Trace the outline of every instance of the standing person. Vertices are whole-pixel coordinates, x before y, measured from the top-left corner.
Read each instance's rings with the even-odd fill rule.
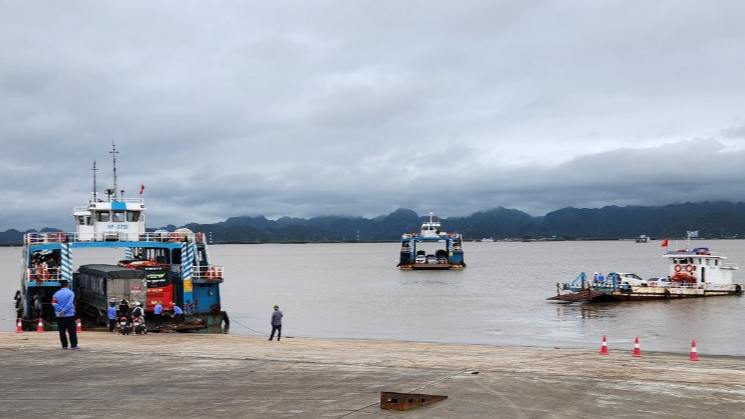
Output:
[[[180,324],[184,322],[185,318],[184,313],[182,309],[176,305],[173,305],[174,315],[174,321],[176,324]]]
[[[277,340],[280,341],[281,337],[282,321],[283,313],[279,310],[279,306],[275,304],[271,319],[270,323],[272,327],[270,338],[267,340],[272,341],[276,330],[277,334]]]
[[[37,292],[32,298],[34,310],[37,318],[43,318],[42,303],[41,295]]]
[[[69,281],[62,279],[60,283],[61,288],[53,296],[52,304],[55,310],[56,318],[62,346],[63,349],[68,349],[68,337],[73,350],[79,350],[76,332],[75,311],[74,302],[75,294],[69,288]]]
[[[117,315],[116,303],[115,302],[111,302],[109,307],[107,311],[109,322],[109,331],[112,332],[115,330]]]
[[[162,326],[162,312],[163,308],[161,302],[162,301],[156,301],[156,305],[154,307],[154,318],[155,328],[158,328]]]

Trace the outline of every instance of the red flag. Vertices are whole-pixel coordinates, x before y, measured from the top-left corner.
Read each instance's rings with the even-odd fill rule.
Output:
[[[663,240],[663,241],[661,245],[663,247],[668,247],[668,239],[667,239]]]
[[[145,189],[145,188],[144,184],[141,184],[141,188],[139,194],[142,195]]]

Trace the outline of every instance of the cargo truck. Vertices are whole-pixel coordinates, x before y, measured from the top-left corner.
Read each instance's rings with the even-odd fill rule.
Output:
[[[106,325],[108,321],[107,310],[112,301],[118,306],[122,299],[126,299],[132,308],[136,302],[144,302],[146,298],[147,286],[146,279],[147,275],[145,271],[114,265],[93,264],[80,266],[73,282],[76,296],[78,312],[92,317],[97,325]]]

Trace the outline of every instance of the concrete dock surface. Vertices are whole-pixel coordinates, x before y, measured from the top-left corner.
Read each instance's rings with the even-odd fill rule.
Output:
[[[257,418],[334,418],[357,419],[388,418],[594,418],[745,418],[745,357],[707,356],[700,352],[698,362],[688,360],[688,354],[646,353],[636,359],[630,350],[616,350],[609,341],[610,355],[584,350],[382,341],[336,340],[285,337],[279,342],[252,336],[193,334],[151,334],[139,336],[120,336],[113,333],[85,331],[79,335],[81,351],[62,350],[57,332],[0,333],[0,417],[5,418]],[[379,403],[381,391],[444,395],[447,399],[406,411],[382,410]]]

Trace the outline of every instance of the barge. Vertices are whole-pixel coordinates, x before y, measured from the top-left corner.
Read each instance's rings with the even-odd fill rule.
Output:
[[[658,300],[685,298],[695,298],[734,295],[742,295],[743,285],[733,283],[733,272],[739,268],[736,264],[726,262],[727,257],[711,252],[707,247],[697,247],[690,250],[686,249],[669,251],[662,255],[669,261],[668,275],[646,279],[632,273],[611,273],[606,277],[596,275],[591,279],[583,272],[570,283],[557,283],[557,296],[547,298],[551,300],[569,302],[592,302]]]
[[[76,225],[76,232],[29,233],[24,235],[23,250],[23,263],[20,288],[15,295],[16,316],[25,326],[36,327],[38,321],[53,330],[55,314],[51,304],[53,294],[60,289],[60,280],[67,280],[76,294],[78,312],[88,324],[104,325],[107,321],[106,304],[90,302],[92,298],[112,295],[111,290],[91,288],[90,282],[78,280],[80,274],[73,269],[75,251],[86,250],[86,259],[90,250],[106,251],[107,257],[94,263],[125,266],[142,270],[140,285],[127,285],[126,295],[131,305],[139,301],[146,307],[146,316],[151,314],[157,302],[161,302],[166,314],[175,304],[182,308],[187,322],[209,326],[220,326],[229,320],[220,303],[220,286],[223,282],[224,267],[211,262],[206,236],[183,228],[172,232],[160,231],[150,232],[146,230],[145,203],[143,197],[144,186],[140,186],[140,198],[123,198],[116,189],[116,149],[113,145],[114,163],[114,188],[105,190],[105,198],[99,198],[96,188],[94,163],[93,194],[87,205],[74,207],[73,214]],[[110,261],[111,249],[121,249],[122,255]],[[108,303],[120,302],[108,297]]]
[[[441,231],[441,222],[431,212],[429,218],[423,221],[419,233],[406,233],[402,235],[399,262],[397,266],[401,269],[410,270],[433,270],[462,269],[466,267],[462,243],[462,236],[458,233],[448,233]],[[430,248],[429,252],[424,248]]]

